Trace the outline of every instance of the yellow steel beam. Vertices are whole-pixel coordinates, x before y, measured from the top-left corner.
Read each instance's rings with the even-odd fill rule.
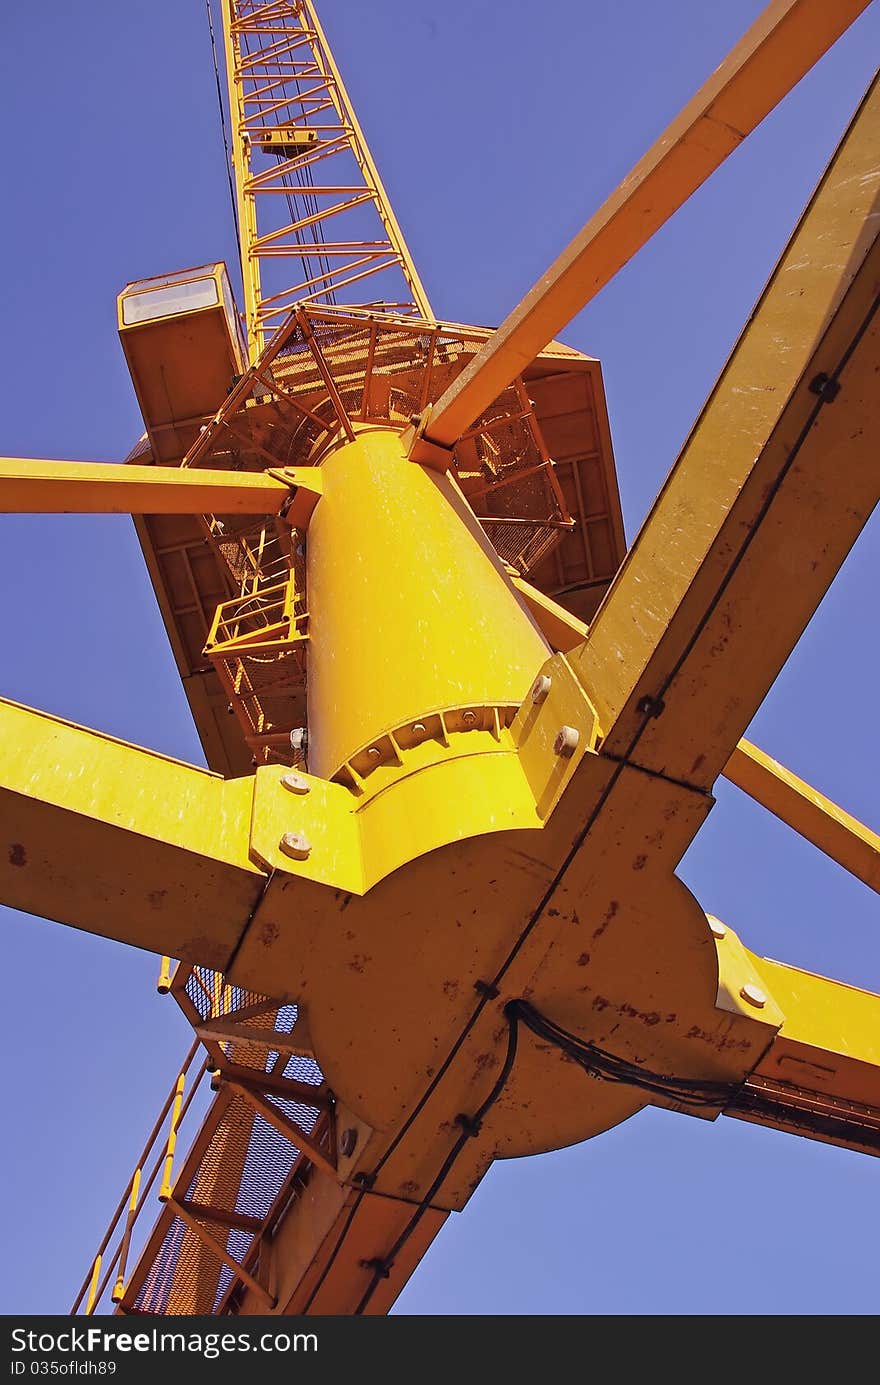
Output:
[[[599,715],[604,752],[704,789],[719,775],[876,503],[880,482],[876,461],[880,437],[878,297],[880,290],[880,219],[876,214],[880,175],[875,154],[880,140],[880,81],[865,98],[580,649],[568,655]]]
[[[576,616],[518,575],[511,573],[510,579],[545,638],[554,650],[565,652],[580,645],[588,632],[588,626]]]
[[[253,780],[224,781],[210,773],[0,699],[0,742],[4,747],[0,772],[0,898],[12,907],[156,952],[225,970],[265,885],[265,875],[251,863],[248,852]]]
[[[290,496],[290,485],[267,474],[106,463],[10,458],[0,458],[0,513],[260,514],[277,514]]]
[[[714,73],[445,392],[427,418],[424,444],[415,443],[413,458],[438,466],[437,448],[451,448],[464,431],[575,315],[599,292],[801,79],[866,7],[870,0],[773,0]]]
[[[720,954],[732,945],[743,953],[758,984],[757,999],[780,1010],[783,1020],[771,1044],[724,1113],[775,1128],[874,1154],[880,1154],[880,996],[788,965],[755,956],[742,947],[734,935],[721,927],[726,936],[718,945]]]
[[[880,836],[859,822],[818,791],[748,741],[740,740],[724,770],[725,777],[834,860],[873,889],[880,892]]]

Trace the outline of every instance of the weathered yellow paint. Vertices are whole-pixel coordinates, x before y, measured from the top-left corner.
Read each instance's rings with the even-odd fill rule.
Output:
[[[546,819],[556,806],[583,756],[596,746],[598,722],[595,711],[564,656],[558,653],[544,664],[512,724],[511,732],[540,817]]]
[[[249,859],[252,780],[225,781],[210,773],[4,700],[0,702],[0,740],[4,748],[0,769],[0,891],[8,905],[160,953],[203,962],[223,971],[266,880]]]
[[[838,1095],[880,1104],[880,995],[777,962],[750,954],[755,969],[777,1001],[785,1017],[778,1041],[758,1070],[762,1072],[775,1068],[779,1075],[807,1086],[835,1090]],[[846,1061],[846,1065],[854,1074],[856,1065],[862,1065],[861,1074],[870,1081],[860,1095],[854,1090],[841,1090],[828,1063],[832,1055]],[[812,1050],[809,1079],[804,1082],[806,1059],[796,1068],[793,1057],[796,1046],[801,1051]]]

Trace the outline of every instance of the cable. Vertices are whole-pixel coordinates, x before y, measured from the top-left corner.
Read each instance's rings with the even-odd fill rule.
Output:
[[[365,1264],[373,1269],[373,1277],[355,1311],[355,1315],[362,1315],[380,1282],[388,1276],[396,1258],[417,1227],[468,1141],[479,1134],[483,1119],[500,1096],[512,1071],[517,1051],[518,1023],[521,1012],[520,1001],[511,1001],[503,1008],[508,1024],[508,1044],[506,1056],[498,1077],[491,1091],[473,1116],[460,1115],[456,1118],[462,1132],[414,1214],[385,1257]]]
[[[553,1045],[580,1066],[590,1076],[599,1080],[623,1084],[697,1108],[725,1106],[740,1089],[740,1084],[679,1077],[658,1073],[619,1057],[571,1033],[547,1018],[526,1001],[514,1000],[505,1004],[504,1013],[509,1025],[507,1053],[500,1073],[490,1093],[473,1116],[458,1115],[457,1121],[462,1131],[412,1218],[384,1257],[365,1262],[365,1267],[373,1269],[372,1278],[354,1313],[362,1316],[381,1281],[388,1277],[401,1250],[412,1235],[469,1140],[479,1135],[485,1116],[500,1096],[512,1071],[517,1051],[518,1029],[520,1021],[538,1037]],[[334,1252],[334,1258],[353,1218],[354,1208]]]
[[[205,0],[215,78],[226,167],[236,239],[240,258],[243,263],[243,251],[236,199],[231,170],[231,160],[223,101],[210,0]]]
[[[682,1104],[698,1107],[725,1106],[741,1088],[741,1084],[679,1077],[658,1073],[612,1054],[572,1034],[542,1015],[527,1002],[518,1002],[519,1018],[535,1035],[554,1045],[580,1066],[591,1078],[632,1086],[656,1096],[670,1098]]]

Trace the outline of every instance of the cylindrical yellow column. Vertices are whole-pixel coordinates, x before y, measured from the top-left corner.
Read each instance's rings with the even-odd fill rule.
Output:
[[[309,524],[307,556],[309,620],[308,700],[310,772],[328,779],[375,738],[427,715],[449,709],[517,706],[550,651],[481,529],[449,478],[408,461],[396,433],[370,430],[333,453],[322,465],[323,495]]]

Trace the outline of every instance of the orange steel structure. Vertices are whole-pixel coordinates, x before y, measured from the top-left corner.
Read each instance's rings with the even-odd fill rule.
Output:
[[[0,827],[10,842],[0,888],[9,904],[164,954],[158,984],[182,1006],[195,1038],[72,1306],[83,1313],[385,1313],[451,1210],[461,1210],[494,1158],[560,1147],[603,1131],[650,1103],[708,1119],[724,1114],[874,1154],[880,1152],[880,997],[756,956],[693,899],[674,871],[711,808],[713,782],[725,775],[876,891],[880,880],[880,838],[741,736],[876,502],[879,84],[867,93],[638,538],[626,552],[600,364],[552,338],[736,147],[864,9],[867,0],[775,0],[669,129],[496,332],[434,318],[310,0],[223,0],[222,19],[244,292],[243,335],[223,265],[207,265],[128,285],[119,298],[119,330],[146,428],[125,466],[0,459],[2,510],[131,512],[211,774],[6,702],[0,709],[6,739],[0,781]],[[153,1227],[138,1232],[155,1190],[161,1208]]]

